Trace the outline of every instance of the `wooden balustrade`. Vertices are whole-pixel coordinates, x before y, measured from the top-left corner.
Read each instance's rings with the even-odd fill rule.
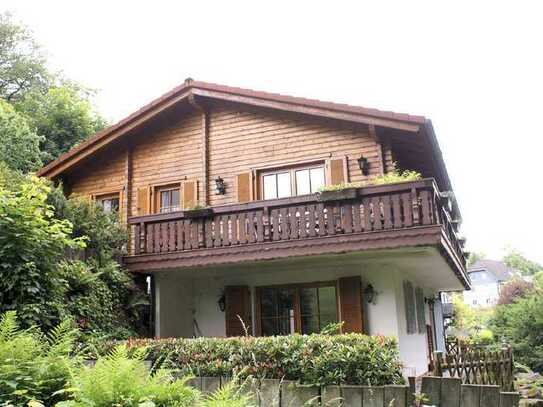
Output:
[[[459,257],[463,258],[462,249],[457,238],[455,228],[445,207],[441,205],[437,188],[432,178],[419,181],[359,188],[351,199],[340,198],[323,201],[323,196],[311,195],[214,207],[212,212],[200,217],[195,217],[193,212],[180,212],[134,217],[130,219],[134,241],[133,255],[165,253],[210,248],[215,248],[294,240],[319,238],[329,236],[385,231],[441,224]]]

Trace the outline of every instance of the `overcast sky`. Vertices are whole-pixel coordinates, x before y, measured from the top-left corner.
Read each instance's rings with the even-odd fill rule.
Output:
[[[483,251],[493,258],[501,257],[503,248],[510,244],[543,263],[542,239],[543,219],[542,165],[543,25],[539,1],[376,1],[368,2],[268,1],[192,1],[47,1],[3,0],[0,6],[31,27],[48,52],[52,67],[100,92],[96,101],[100,112],[115,122],[190,77],[205,81],[423,115],[433,121],[464,218],[463,230],[470,250]]]

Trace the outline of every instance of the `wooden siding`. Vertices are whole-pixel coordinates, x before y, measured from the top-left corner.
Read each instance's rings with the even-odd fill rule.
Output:
[[[357,159],[363,154],[370,162],[370,176],[377,176],[380,171],[379,157],[380,151],[378,144],[370,138],[367,130],[361,130],[359,126],[334,124],[321,120],[312,119],[277,113],[235,110],[231,108],[220,108],[211,111],[209,139],[210,155],[209,170],[210,203],[212,206],[237,202],[235,187],[237,175],[246,171],[290,163],[348,157],[348,174],[351,181],[356,182],[365,178],[358,167]],[[219,176],[224,179],[227,187],[226,195],[216,195],[213,190],[214,179]]]
[[[229,107],[213,107],[209,114],[208,166],[209,170],[208,183],[209,205],[214,206],[237,202],[237,176],[260,168],[302,162],[342,158],[347,158],[348,180],[355,182],[365,179],[358,167],[357,159],[363,154],[370,162],[370,178],[381,173],[381,147],[369,136],[367,127],[270,111]],[[137,215],[137,196],[139,188],[188,180],[198,180],[198,199],[202,203],[204,195],[204,169],[202,145],[202,115],[195,110],[187,113],[176,112],[181,118],[164,118],[161,126],[151,126],[130,137],[132,149],[130,171],[127,171],[127,157],[126,148],[116,147],[95,155],[92,161],[66,177],[71,193],[81,195],[89,195],[123,189],[126,185],[130,192],[124,196],[131,201],[124,207],[123,220],[129,215]],[[226,181],[226,195],[216,195],[214,179],[220,176]],[[126,179],[131,173],[131,181]]]

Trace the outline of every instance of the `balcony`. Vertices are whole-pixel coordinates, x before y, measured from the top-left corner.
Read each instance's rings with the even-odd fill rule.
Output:
[[[465,260],[461,240],[457,235],[456,222],[451,219],[446,199],[442,197],[433,179],[426,179],[418,181],[360,188],[341,192],[325,198],[319,194],[220,206],[199,214],[192,211],[134,217],[129,219],[133,241],[131,253],[125,259],[128,269],[137,272],[263,260],[290,257],[419,246],[435,246],[461,280],[467,281],[465,274]]]

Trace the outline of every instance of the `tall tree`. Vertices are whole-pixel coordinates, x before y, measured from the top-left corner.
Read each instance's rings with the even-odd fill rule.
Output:
[[[534,275],[539,272],[543,271],[543,266],[540,264],[525,257],[521,252],[516,249],[509,247],[506,254],[503,258],[504,263],[508,266],[520,272],[525,275]]]
[[[0,161],[3,161],[10,168],[24,173],[36,170],[42,165],[41,154],[39,146],[41,139],[31,128],[28,124],[24,116],[20,114],[8,103],[0,99]]]
[[[45,57],[40,47],[33,38],[32,34],[28,28],[13,21],[12,16],[8,13],[4,13],[0,15],[0,97],[8,101],[16,100],[29,90],[35,88],[47,88],[51,78],[45,66]]]
[[[106,123],[102,117],[95,112],[90,101],[91,91],[71,82],[64,81],[60,86],[50,88],[45,92],[35,90],[28,92],[15,105],[18,110],[26,115],[31,125],[42,139],[41,146],[45,163],[49,162],[98,131],[104,127]]]

